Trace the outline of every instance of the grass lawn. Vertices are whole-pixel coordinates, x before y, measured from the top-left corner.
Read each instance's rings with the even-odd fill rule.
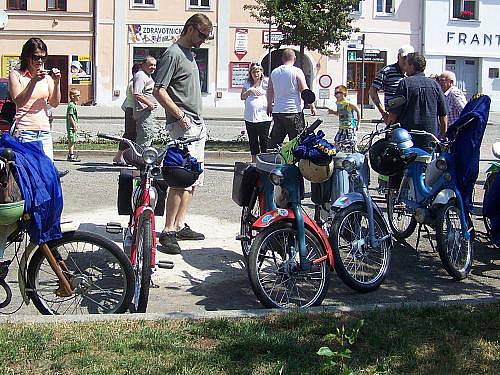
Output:
[[[249,152],[250,150],[248,142],[231,141],[218,141],[210,140],[206,142],[206,151],[245,151]],[[78,143],[76,146],[76,150],[97,150],[112,151],[116,151],[118,146],[116,142],[109,142],[105,141],[103,142],[94,142]],[[67,150],[67,143],[54,143],[54,150]],[[156,145],[159,147],[161,145]]]
[[[336,351],[335,346],[323,338],[340,326],[351,327],[360,319],[364,319],[364,324],[352,349],[351,369],[361,374],[498,374],[500,367],[500,303],[486,305],[376,311],[367,313],[336,314],[330,313],[315,315],[295,313],[258,319],[186,321],[141,321],[37,325],[19,324],[0,325],[0,374],[279,374],[281,368],[283,374],[328,374],[337,372],[325,367],[325,359],[315,354],[321,346],[328,346]]]

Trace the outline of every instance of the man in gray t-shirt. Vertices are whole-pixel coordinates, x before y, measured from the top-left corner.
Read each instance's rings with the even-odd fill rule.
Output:
[[[189,153],[200,162],[204,163],[204,151],[206,136],[206,130],[201,113],[202,105],[201,90],[198,67],[190,48],[199,48],[209,37],[212,31],[212,23],[206,15],[198,13],[190,17],[186,22],[180,37],[177,42],[167,49],[159,61],[155,83],[154,96],[165,110],[166,116],[166,127],[172,138],[200,136],[200,140],[189,145]],[[181,250],[177,240],[203,240],[205,236],[192,230],[186,223],[186,215],[196,187],[203,185],[203,172],[194,185],[186,189],[169,188],[166,203],[166,217],[164,230],[159,237],[160,244],[165,248],[165,252],[172,254],[179,254]]]
[[[154,123],[154,110],[156,107],[156,101],[153,95],[154,82],[151,76],[156,71],[156,59],[151,56],[147,56],[143,61],[141,68],[138,72],[134,74],[133,81],[133,93],[134,101],[133,116],[136,121],[136,134],[137,132],[136,142],[142,146],[151,146],[155,132]]]

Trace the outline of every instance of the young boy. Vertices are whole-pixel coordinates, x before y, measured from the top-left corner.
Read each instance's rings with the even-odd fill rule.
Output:
[[[68,140],[68,152],[67,161],[74,162],[79,161],[77,157],[74,152],[75,145],[77,141],[77,133],[78,119],[77,108],[76,106],[79,100],[80,96],[80,90],[73,88],[70,91],[70,101],[68,104],[66,116],[66,125]]]
[[[335,111],[330,108],[329,113],[339,116],[339,128],[334,141],[336,145],[340,142],[347,140],[353,140],[353,146],[356,146],[356,131],[361,117],[359,109],[356,105],[347,100],[347,89],[345,85],[340,85],[335,88],[334,92],[336,100],[337,110]]]

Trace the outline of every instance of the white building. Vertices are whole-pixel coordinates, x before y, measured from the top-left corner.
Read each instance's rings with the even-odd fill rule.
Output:
[[[500,111],[500,29],[497,24],[500,13],[500,0],[424,0],[423,51],[427,59],[427,65],[426,74],[439,73],[445,70],[454,71],[457,77],[457,86],[462,89],[468,98],[478,91],[490,96],[492,100],[491,110]]]

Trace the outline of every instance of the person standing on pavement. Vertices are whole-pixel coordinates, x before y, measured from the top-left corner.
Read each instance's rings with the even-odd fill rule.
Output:
[[[78,116],[77,105],[80,98],[80,90],[73,88],[70,91],[70,102],[68,103],[66,115],[66,126],[68,142],[68,150],[67,161],[72,162],[77,162],[81,160],[75,155],[75,146],[78,139],[77,135],[78,127]]]
[[[461,90],[455,85],[456,81],[456,76],[454,72],[449,71],[445,71],[440,74],[438,81],[444,93],[445,99],[447,105],[448,113],[448,123],[453,124],[460,116],[460,114],[467,103],[467,99]]]
[[[126,94],[126,98],[121,107],[125,113],[125,131],[123,137],[124,138],[131,140],[135,142],[136,140],[136,123],[133,116],[134,103],[133,88],[133,77],[129,82],[127,87]],[[123,142],[120,142],[118,151],[113,158],[113,164],[120,166],[125,166],[126,164],[123,159],[123,151],[128,148],[128,145]],[[142,64],[138,63],[135,63],[132,68],[132,77],[140,70]]]
[[[12,70],[9,76],[9,87],[10,95],[17,108],[14,123],[15,127],[14,134],[23,142],[42,141],[43,151],[53,161],[53,149],[51,129],[49,121],[48,104],[54,109],[60,104],[61,96],[60,84],[61,74],[58,68],[48,70],[44,67],[48,57],[47,45],[39,38],[30,38],[22,47],[20,68]]]
[[[182,137],[199,136],[200,140],[188,146],[190,154],[198,160],[203,166],[206,135],[206,128],[202,115],[202,102],[199,72],[197,64],[191,48],[198,48],[209,39],[213,28],[212,23],[206,15],[198,13],[192,16],[186,21],[180,37],[174,44],[165,51],[159,62],[155,84],[154,95],[161,106],[165,109],[166,119],[166,127],[172,138],[176,139]],[[204,234],[193,231],[186,223],[186,216],[196,187],[203,185],[203,172],[193,186],[186,189],[169,188],[166,201],[166,217],[164,230],[159,237],[159,241],[167,253],[179,254],[181,250],[177,240],[205,240]]]
[[[134,112],[134,118],[136,122],[136,143],[142,146],[151,146],[155,134],[154,111],[157,105],[157,103],[153,95],[154,85],[154,81],[151,76],[156,70],[156,59],[151,56],[147,56],[143,61],[140,70],[134,74],[133,81],[133,96],[135,101]]]
[[[388,124],[393,124],[399,121],[403,129],[410,130],[423,130],[429,132],[444,140],[447,127],[447,110],[443,92],[436,81],[425,76],[424,72],[426,65],[426,61],[424,56],[418,53],[412,53],[407,56],[407,63],[406,70],[409,76],[405,78],[400,82],[396,91],[395,96],[403,96],[406,100],[405,105],[397,108],[390,109],[388,120]],[[413,141],[416,146],[423,149],[432,150],[428,147],[429,137],[412,135]]]
[[[275,148],[277,145],[282,143],[288,134],[289,140],[294,138],[304,129],[305,123],[301,93],[303,90],[308,89],[304,74],[301,69],[294,66],[296,59],[295,51],[291,49],[284,49],[282,53],[282,65],[271,72],[267,93],[267,114],[272,115],[274,123],[271,133],[270,148]],[[314,104],[310,104],[311,115],[316,115],[316,110]]]
[[[395,97],[395,93],[401,80],[405,77],[405,67],[408,54],[413,53],[415,49],[410,45],[403,45],[398,51],[398,59],[396,63],[388,65],[381,69],[372,84],[369,90],[369,95],[375,105],[379,111],[383,119],[387,124],[388,113],[386,109],[388,105],[389,100]],[[382,106],[378,93],[381,89],[384,91],[384,105]]]
[[[260,153],[266,152],[269,138],[269,130],[272,118],[266,113],[267,107],[267,102],[266,93],[268,84],[268,80],[264,76],[264,72],[262,67],[259,63],[255,63],[250,66],[247,82],[245,82],[240,95],[241,99],[245,101],[244,119],[246,126],[246,130],[248,135],[252,162],[256,162],[256,155]]]

